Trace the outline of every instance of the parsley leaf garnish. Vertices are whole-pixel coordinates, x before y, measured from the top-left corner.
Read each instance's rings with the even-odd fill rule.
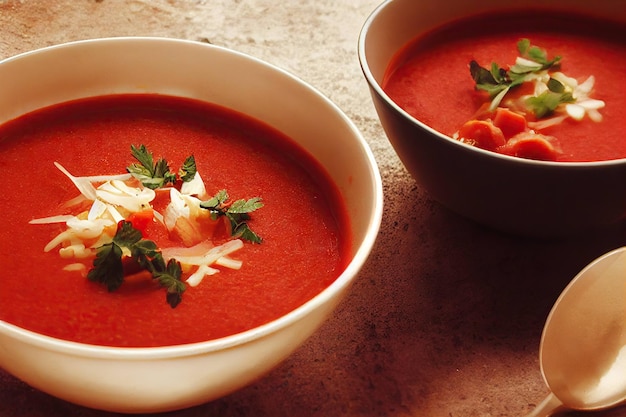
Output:
[[[571,103],[576,101],[571,92],[566,91],[565,87],[561,82],[551,77],[547,84],[548,90],[537,96],[529,97],[526,101],[526,103],[533,111],[538,119],[554,111],[560,104],[567,103]]]
[[[140,181],[146,188],[156,189],[164,186],[169,183],[175,183],[176,179],[176,174],[171,172],[167,161],[161,158],[154,164],[152,155],[143,144],[138,147],[131,145],[131,154],[137,159],[139,163],[132,164],[127,167],[127,171]]]
[[[161,157],[155,164],[152,155],[143,144],[138,147],[131,145],[131,153],[139,163],[132,164],[127,167],[127,171],[140,181],[146,187],[153,189],[161,188],[169,183],[174,184],[179,176],[182,182],[189,182],[193,179],[197,171],[195,159],[193,155],[187,157],[179,171],[178,174],[171,172],[168,162]]]
[[[259,197],[255,197],[247,200],[243,199],[228,203],[229,194],[224,190],[220,190],[215,196],[208,200],[201,203],[200,207],[209,210],[213,220],[217,220],[220,217],[225,216],[229,221],[231,228],[231,235],[255,243],[262,243],[262,238],[252,231],[246,222],[252,218],[248,214],[264,206]]]
[[[158,271],[153,273],[153,277],[158,281],[160,285],[166,289],[166,300],[171,307],[174,308],[182,301],[182,293],[186,290],[186,285],[180,278],[182,271],[180,263],[174,259],[170,259],[163,271]]]
[[[475,89],[486,91],[491,99],[490,110],[494,111],[509,90],[524,83],[534,74],[559,66],[561,59],[560,55],[549,60],[546,52],[539,47],[531,45],[529,39],[521,39],[516,46],[523,60],[519,60],[507,70],[503,69],[497,63],[492,63],[490,69],[486,69],[473,60],[469,63],[470,74],[475,82]],[[531,106],[537,117],[542,117],[549,112],[554,110],[552,101],[554,98],[549,95],[536,97]]]
[[[123,254],[130,254],[130,258],[135,261],[143,270],[147,270],[158,283],[167,290],[166,300],[173,309],[182,301],[182,294],[186,288],[186,284],[181,280],[182,270],[179,262],[172,258],[167,265],[155,242],[142,238],[141,232],[134,228],[131,222],[121,221],[112,242],[102,245],[96,249],[96,257],[93,263],[93,268],[89,271],[87,276],[89,280],[105,285],[109,291],[116,291],[124,282]]]
[[[88,274],[88,279],[92,281],[97,282],[106,286],[109,292],[117,290],[122,284],[124,279],[124,275],[122,259],[122,248],[117,244],[113,242],[100,246],[96,251],[96,257],[93,262],[93,267]]]
[[[556,56],[551,60],[548,59],[546,51],[536,46],[531,45],[529,39],[524,38],[519,41],[517,45],[518,50],[522,57],[538,64],[540,64],[539,70],[544,70],[549,69],[559,64],[561,60],[561,56]],[[511,67],[510,71],[519,74],[538,71],[535,65],[526,66],[517,64]]]
[[[195,158],[192,154],[191,156],[187,157],[179,171],[178,175],[183,182],[187,182],[192,181],[197,171]]]

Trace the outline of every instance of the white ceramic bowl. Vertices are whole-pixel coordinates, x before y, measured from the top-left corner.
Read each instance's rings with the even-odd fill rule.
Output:
[[[327,289],[305,304],[275,321],[243,333],[221,339],[186,345],[152,348],[115,348],[82,344],[46,337],[0,321],[0,367],[36,388],[71,402],[99,409],[131,413],[155,412],[184,408],[218,398],[254,381],[284,359],[317,329],[337,304],[359,272],[371,250],[379,229],[382,213],[382,183],[373,155],[356,127],[335,105],[306,83],[276,67],[240,53],[203,43],[159,38],[113,38],[77,42],[46,48],[0,61],[0,123],[47,105],[79,98],[116,93],[159,93],[194,98],[215,103],[237,110],[267,123],[291,137],[311,153],[329,173],[345,199],[351,220],[354,241],[352,257],[348,267]]]
[[[550,10],[555,13],[566,11],[626,22],[626,9],[622,0],[521,0],[514,2],[504,2],[500,0],[449,0],[388,0],[375,9],[363,25],[358,44],[358,53],[362,69],[383,128],[400,159],[419,184],[436,200],[459,214],[495,229],[518,235],[550,238],[567,236],[614,227],[625,221],[626,212],[626,159],[599,162],[561,163],[529,160],[502,155],[464,144],[445,136],[411,116],[390,99],[381,86],[385,71],[394,54],[405,44],[419,35],[452,20],[479,13],[538,7]]]

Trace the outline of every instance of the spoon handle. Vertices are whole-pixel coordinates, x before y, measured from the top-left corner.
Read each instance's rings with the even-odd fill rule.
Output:
[[[556,396],[552,393],[550,393],[534,410],[524,417],[548,417],[567,409]]]

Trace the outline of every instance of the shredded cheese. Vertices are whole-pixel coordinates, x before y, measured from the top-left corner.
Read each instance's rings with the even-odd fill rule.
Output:
[[[237,270],[241,268],[243,264],[244,263],[240,260],[233,259],[227,256],[222,256],[215,261],[215,264],[218,265],[230,268],[231,269]]]
[[[126,183],[132,176],[127,174],[81,177],[74,176],[56,161],[55,166],[70,179],[81,195],[66,203],[64,207],[70,207],[82,201],[92,201],[88,210],[77,215],[65,214],[33,219],[29,224],[46,224],[65,223],[66,229],[57,234],[44,248],[45,253],[59,247],[59,256],[65,259],[87,259],[95,256],[95,249],[113,240],[112,229],[131,214],[150,208],[156,194],[155,190],[143,186],[135,187]],[[189,286],[196,286],[201,283],[205,276],[213,275],[220,271],[215,266],[237,269],[242,268],[242,262],[228,256],[245,246],[241,239],[235,239],[218,246],[213,246],[202,233],[201,221],[210,221],[210,213],[200,207],[201,199],[207,197],[206,188],[200,175],[197,171],[192,181],[183,183],[180,191],[172,187],[169,190],[170,201],[163,214],[153,211],[154,219],[164,225],[169,232],[179,234],[187,246],[183,247],[166,248],[161,251],[166,262],[173,258],[180,262],[184,270],[191,274],[186,281]],[[64,269],[68,271],[77,271],[86,276],[87,267],[83,262],[69,263]]]
[[[181,187],[181,194],[194,195],[200,198],[204,198],[208,197],[204,183],[199,173],[196,172],[193,179],[190,181],[183,183]]]
[[[80,243],[77,243],[64,247],[59,250],[59,253],[62,258],[87,258],[95,255],[95,253],[92,249],[86,248],[84,244]]]
[[[605,107],[605,102],[601,100],[591,98],[590,95],[595,84],[595,78],[592,74],[584,81],[580,83],[574,78],[568,76],[561,72],[555,72],[550,74],[546,71],[541,71],[538,75],[531,80],[534,82],[534,91],[533,95],[536,97],[549,90],[548,85],[550,78],[557,80],[564,86],[566,92],[571,93],[574,99],[574,103],[568,103],[564,104],[561,116],[569,117],[577,121],[582,121],[587,115],[593,122],[601,122],[602,116],[598,110]],[[558,116],[552,118],[553,125],[559,123],[565,119]]]
[[[81,274],[86,276],[87,272],[87,267],[85,264],[79,263],[73,263],[66,265],[63,269],[63,270],[80,272]]]
[[[235,239],[218,246],[216,246],[210,249],[205,253],[200,255],[190,256],[179,255],[174,258],[182,264],[185,265],[192,265],[196,266],[213,264],[218,259],[223,256],[228,255],[242,248],[244,242],[240,239]],[[166,260],[168,259],[168,253],[163,249],[163,255]]]
[[[131,212],[137,212],[145,209],[156,196],[155,191],[149,188],[139,188],[127,186],[125,183],[119,180],[113,180],[104,183],[95,190],[96,197],[103,202],[117,207],[121,207]]]
[[[200,284],[204,277],[208,275],[213,275],[220,271],[207,265],[200,265],[194,274],[193,272],[186,281],[190,286],[194,287]]]
[[[64,223],[74,217],[73,215],[56,215],[58,216],[53,216],[42,218],[33,219],[28,222],[31,224],[45,224],[60,223]]]

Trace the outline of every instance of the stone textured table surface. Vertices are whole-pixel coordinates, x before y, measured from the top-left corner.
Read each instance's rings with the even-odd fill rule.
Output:
[[[626,243],[626,229],[564,241],[537,241],[501,235],[466,221],[432,201],[403,168],[386,139],[377,119],[355,54],[359,29],[368,15],[377,5],[379,0],[194,0],[0,0],[0,58],[63,42],[98,37],[151,35],[206,41],[256,56],[290,71],[315,86],[340,106],[361,130],[377,158],[383,178],[386,204],[379,240],[358,281],[332,317],[304,346],[260,381],[213,403],[165,414],[172,417],[249,416],[314,416],[467,417],[524,416],[548,393],[539,369],[538,348],[542,327],[553,302],[572,277],[593,258]],[[0,370],[0,417],[110,417],[114,414],[79,407],[41,393]],[[626,416],[625,407],[592,415],[609,417]],[[580,417],[591,414],[570,413]]]

